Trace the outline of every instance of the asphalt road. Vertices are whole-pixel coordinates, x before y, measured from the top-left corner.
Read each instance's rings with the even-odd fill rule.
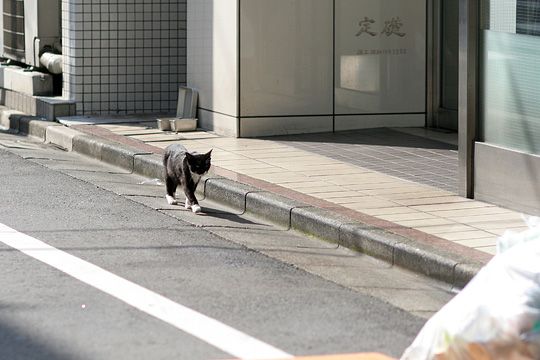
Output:
[[[196,215],[165,203],[163,185],[77,155],[29,141],[25,138],[0,133],[0,325],[0,359],[236,359],[247,347],[246,342],[235,342],[235,335],[240,335],[284,354],[302,355],[352,353],[375,351],[398,357],[415,336],[427,318],[453,295],[444,286],[358,254],[232,213],[217,205],[203,201],[204,215]],[[9,245],[11,239],[17,248],[22,233],[31,238],[29,255]],[[58,268],[35,258],[58,258]],[[199,317],[186,318],[179,312],[194,309]],[[145,300],[158,294],[161,304]],[[99,267],[96,271],[86,270],[86,262]],[[156,307],[163,310],[161,318],[151,312]],[[206,324],[203,315],[217,321]],[[149,302],[150,310],[136,305]],[[204,322],[204,327],[197,336],[193,334]],[[127,282],[137,288],[122,288]],[[78,279],[73,273],[82,273]]]

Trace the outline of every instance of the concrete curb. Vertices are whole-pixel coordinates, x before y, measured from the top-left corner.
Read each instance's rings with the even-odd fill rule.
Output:
[[[298,209],[306,206],[305,204],[279,195],[264,191],[249,192],[246,197],[246,207],[245,211],[256,216],[262,217],[275,224],[288,228],[292,228],[292,215],[293,209]]]
[[[246,212],[246,199],[248,194],[261,191],[253,187],[246,185],[221,177],[213,177],[210,175],[205,181],[204,191],[203,195],[207,198],[220,203],[225,204],[242,213]]]
[[[198,193],[209,199],[226,205],[242,213],[252,214],[279,225],[344,246],[447,283],[461,288],[486,264],[481,261],[468,259],[464,256],[387,231],[335,213],[244,184],[217,175],[207,175],[199,186]],[[153,178],[163,179],[163,165],[160,155],[140,150],[68,128],[59,124],[18,114],[9,116],[15,118],[9,122],[14,131],[33,136],[62,147],[126,169],[134,173]]]
[[[12,110],[4,107],[1,108],[0,119],[0,125],[8,129],[18,129],[19,127],[19,122],[21,117],[25,115],[25,114],[21,112],[16,110]]]
[[[46,129],[45,142],[54,144],[65,149],[69,151],[73,151],[73,141],[76,136],[80,134],[79,132],[69,128],[62,126],[48,126]]]
[[[162,156],[155,154],[136,154],[134,159],[134,163],[133,172],[151,178],[156,178],[164,181],[164,170]]]

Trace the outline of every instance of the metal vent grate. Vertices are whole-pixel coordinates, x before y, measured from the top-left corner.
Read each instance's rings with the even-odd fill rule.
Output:
[[[3,0],[3,23],[4,55],[15,60],[24,61],[25,55],[25,36],[24,32],[25,27],[24,18],[24,0]]]

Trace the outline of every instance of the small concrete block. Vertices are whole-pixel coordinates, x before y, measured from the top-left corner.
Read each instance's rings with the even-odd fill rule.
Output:
[[[344,224],[340,229],[340,244],[348,248],[350,248],[391,263],[393,262],[394,250],[395,245],[405,240],[402,237],[380,229],[375,228],[365,224],[357,223],[353,223],[349,224]]]
[[[164,180],[164,169],[162,157],[161,155],[153,154],[145,154],[143,155],[135,155],[134,160],[134,165],[133,172],[150,178]]]
[[[326,210],[315,207],[307,206],[309,207],[291,209],[291,228],[316,237],[335,243],[339,243],[340,237],[340,228],[343,224],[350,223],[351,220],[341,216],[336,215]]]
[[[24,100],[27,111],[26,109],[25,113],[26,111],[29,115],[36,116],[37,114],[37,100],[35,97],[27,96],[25,100]]]
[[[24,134],[28,134],[29,130],[30,124],[33,121],[43,121],[43,118],[38,116],[26,115],[16,115],[19,119],[19,132]],[[12,117],[14,116],[13,114]]]
[[[201,178],[195,192],[198,197],[205,198],[205,192],[206,184],[207,180],[212,179],[221,179],[222,177],[215,175],[206,173],[202,178]]]
[[[133,148],[123,145],[115,143],[110,143],[104,142],[102,147],[102,151],[101,160],[113,165],[121,167],[130,171],[133,171],[134,165],[134,161],[135,155],[144,154],[149,154]]]
[[[4,89],[5,97],[3,104],[7,107],[11,109],[13,109],[15,108],[14,103],[15,103],[14,98],[14,92],[8,89]]]
[[[80,132],[70,128],[62,126],[49,126],[46,130],[46,134],[45,141],[56,145],[61,147],[71,152],[73,148],[73,138],[78,135],[82,135]]]
[[[20,91],[24,94],[35,96],[53,94],[53,79],[51,75],[38,72],[30,72],[28,76],[31,82],[31,87],[29,90],[27,86],[21,86],[21,88],[16,87],[14,90],[16,91]]]
[[[70,105],[72,104],[56,104],[58,105],[53,105],[53,113],[54,118],[61,116],[68,116],[75,115],[75,113],[71,113],[72,106]]]
[[[22,68],[18,66],[12,65],[0,65],[0,75],[1,87],[5,89],[12,90],[14,76],[12,74],[16,71],[22,71]]]
[[[37,98],[42,102],[47,104],[56,105],[75,104],[76,102],[75,100],[67,98],[60,96],[41,96]]]
[[[264,219],[279,225],[289,227],[291,220],[291,210],[297,207],[305,206],[305,204],[274,194],[267,192],[254,192],[252,193],[248,193],[246,197],[246,212],[251,213],[255,215],[264,217]]]
[[[2,125],[14,132],[20,132],[19,128],[20,126],[21,117],[25,116],[22,114],[11,114],[8,119],[7,124],[5,124],[3,123]]]
[[[158,118],[157,121],[157,127],[162,131],[167,131],[171,130],[170,118]]]
[[[19,131],[30,136],[35,137],[45,142],[46,136],[46,132],[48,127],[57,126],[61,126],[60,124],[48,121],[44,121],[43,118],[35,116],[25,116],[20,119],[19,126]]]
[[[82,135],[78,135],[73,138],[73,146],[72,150],[78,153],[95,158],[101,160],[103,143],[102,139],[89,135],[83,134]]]
[[[6,89],[3,89],[3,99],[2,103],[8,108],[12,110],[17,110],[29,115],[36,115],[37,109],[37,98],[33,96],[21,93]]]
[[[5,65],[0,65],[0,88],[5,88],[5,74],[4,76],[5,69],[8,67]]]
[[[48,95],[53,93],[53,79],[51,75],[35,71],[25,71],[19,68],[11,67],[6,67],[4,70],[4,87],[19,93],[30,95]]]
[[[170,120],[170,123],[171,131],[176,132],[182,132],[193,131],[197,129],[197,119],[195,118],[185,118],[177,119],[179,118],[175,118]]]
[[[70,99],[66,99],[61,97],[38,97],[37,100],[37,106],[36,111],[37,115],[45,117],[48,120],[55,120],[60,117],[67,116],[71,116],[75,115],[75,101]]]
[[[9,110],[10,109],[2,105],[0,105],[0,128],[7,129],[9,129],[10,122],[5,119],[6,118],[9,120],[9,117],[7,117],[2,116],[3,112],[7,110]]]
[[[18,132],[19,130],[19,125],[20,117],[25,114],[21,112],[16,110],[12,110],[4,108],[4,109],[0,110],[0,126],[1,126],[7,129],[13,130],[14,132]]]
[[[454,280],[454,270],[458,262],[450,257],[451,255],[427,245],[412,241],[410,242],[402,242],[395,245],[394,250],[394,264],[408,269],[451,284]]]
[[[226,205],[242,212],[245,211],[246,196],[249,193],[261,191],[255,188],[228,179],[220,178],[209,178],[205,183],[205,196],[209,199]]]
[[[459,263],[455,268],[454,273],[454,277],[453,286],[460,289],[464,288],[481,269],[486,264],[478,263]]]

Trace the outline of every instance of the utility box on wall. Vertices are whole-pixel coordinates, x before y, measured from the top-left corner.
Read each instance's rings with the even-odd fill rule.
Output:
[[[228,136],[244,137],[330,131],[390,126],[424,126],[426,113],[426,0],[401,1],[394,0],[188,0],[188,69],[188,86],[199,90],[199,114],[200,126]]]

